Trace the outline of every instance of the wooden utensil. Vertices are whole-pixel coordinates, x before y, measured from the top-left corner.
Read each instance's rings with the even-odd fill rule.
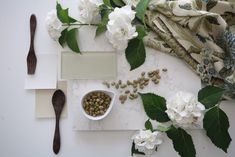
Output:
[[[30,38],[31,36],[30,43],[30,47],[27,58],[27,71],[29,75],[33,75],[35,72],[36,68],[37,60],[34,48],[34,39],[36,27],[37,22],[36,21],[36,17],[33,13],[30,18]]]
[[[54,136],[53,145],[53,150],[55,154],[59,154],[58,153],[60,149],[60,135],[59,124],[60,116],[61,114],[66,100],[64,92],[61,90],[56,90],[53,95],[52,100],[53,107],[55,112],[56,120]]]

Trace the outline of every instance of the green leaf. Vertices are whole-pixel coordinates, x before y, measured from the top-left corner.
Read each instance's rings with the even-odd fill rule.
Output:
[[[141,97],[144,107],[144,109],[146,113],[150,119],[159,121],[160,122],[166,122],[170,120],[166,112],[165,112],[167,108],[166,107],[166,101],[163,97],[156,95],[152,93],[148,93],[144,94],[139,93]]]
[[[171,127],[169,127],[158,125],[157,130],[162,131],[160,132],[165,132],[171,129]]]
[[[150,130],[153,131],[153,127],[152,124],[149,119],[145,122],[145,126],[146,130]]]
[[[106,25],[100,24],[99,24],[96,30],[96,36],[98,36],[107,30],[107,29]]]
[[[67,36],[66,41],[69,48],[75,52],[80,53],[81,53],[77,42],[77,31],[78,29],[76,28],[74,28],[72,29],[67,32]]]
[[[145,23],[144,19],[146,10],[148,5],[150,1],[151,0],[140,0],[140,1],[137,5],[135,10],[136,12],[136,16],[144,23]]]
[[[70,17],[68,11],[68,7],[67,9],[63,9],[61,5],[57,2],[56,9],[57,11],[57,15],[59,19],[62,23],[67,23],[68,24],[76,22],[77,20],[74,19]]]
[[[210,24],[220,25],[216,17],[211,16],[207,16],[206,18],[208,22],[212,23]]]
[[[216,146],[220,148],[226,153],[229,146],[232,139],[231,138],[228,131],[229,125],[228,117],[227,117],[226,113],[217,106],[216,106],[207,111],[206,113],[203,120],[203,126],[206,131],[207,135]]]
[[[132,157],[134,153],[135,154],[145,155],[145,153],[141,152],[136,149],[135,148],[135,143],[133,141],[131,151],[131,155]]]
[[[65,29],[61,32],[61,35],[59,39],[59,42],[62,47],[64,47],[65,42],[66,44],[67,32],[68,32],[67,28]]]
[[[111,0],[115,5],[121,7],[125,5],[125,3],[121,0]]]
[[[224,89],[218,87],[212,86],[207,86],[203,88],[199,91],[198,96],[198,101],[202,103],[205,107],[207,109],[212,107],[219,103],[222,98],[224,91]]]
[[[103,0],[103,3],[108,6],[111,7],[112,7],[110,0]]]
[[[211,10],[213,7],[217,5],[218,1],[216,0],[210,0],[207,2],[206,9],[207,11]]]
[[[145,28],[141,25],[137,25],[136,28],[136,32],[137,30],[138,34],[137,38],[139,39],[143,39],[147,34],[145,31]]]
[[[144,43],[142,39],[139,39],[138,37],[133,39],[128,42],[128,46],[125,51],[126,58],[131,67],[130,71],[131,70],[133,70],[137,68],[142,65],[145,61],[146,55]]]
[[[96,30],[96,36],[97,36],[106,31],[107,29],[107,27],[106,27],[109,20],[108,17],[111,12],[110,10],[105,10],[105,8],[101,9],[103,10],[100,10],[101,17],[101,21],[98,26]]]
[[[195,157],[196,155],[196,151],[194,145],[194,144],[191,137],[186,131],[181,128],[176,128],[172,126],[171,129],[166,132],[168,137],[173,141],[174,149],[178,152],[181,157]]]

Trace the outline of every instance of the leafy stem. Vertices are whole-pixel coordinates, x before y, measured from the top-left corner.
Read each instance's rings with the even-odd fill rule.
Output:
[[[68,24],[62,24],[62,26],[82,26],[86,25],[91,26],[98,26],[98,24],[90,24],[76,23],[72,23]]]

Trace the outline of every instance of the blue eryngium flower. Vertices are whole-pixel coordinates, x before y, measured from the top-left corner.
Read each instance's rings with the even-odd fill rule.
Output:
[[[216,41],[216,42],[225,52],[226,57],[232,57],[230,58],[235,59],[235,34],[229,31],[225,31],[221,33],[220,33],[217,38]]]

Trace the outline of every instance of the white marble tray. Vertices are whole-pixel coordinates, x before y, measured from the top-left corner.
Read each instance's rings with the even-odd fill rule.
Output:
[[[80,106],[81,96],[83,93],[92,89],[107,89],[102,85],[102,81],[92,80],[74,80],[69,82],[68,88],[70,99],[69,97],[72,108],[74,122],[73,123],[73,129],[82,131],[93,130],[136,130],[144,128],[144,123],[147,119],[146,115],[143,108],[140,98],[136,100],[132,101],[128,100],[125,104],[121,104],[118,100],[118,96],[116,99],[112,110],[108,116],[104,119],[99,121],[92,121],[88,119],[82,114]],[[129,71],[130,68],[125,58],[124,53],[118,53],[118,79],[126,80],[130,79],[130,80],[134,79],[138,77],[142,71],[148,71],[158,69],[166,68],[169,70],[165,73],[161,72],[161,76],[162,78],[159,85],[149,84],[150,85],[141,92],[153,92],[164,97],[168,97],[175,93],[176,91],[181,90],[188,91],[197,94],[197,93],[201,86],[199,77],[198,77],[180,60],[176,58],[151,49],[147,49],[147,55],[145,64],[139,68],[133,71]]]

